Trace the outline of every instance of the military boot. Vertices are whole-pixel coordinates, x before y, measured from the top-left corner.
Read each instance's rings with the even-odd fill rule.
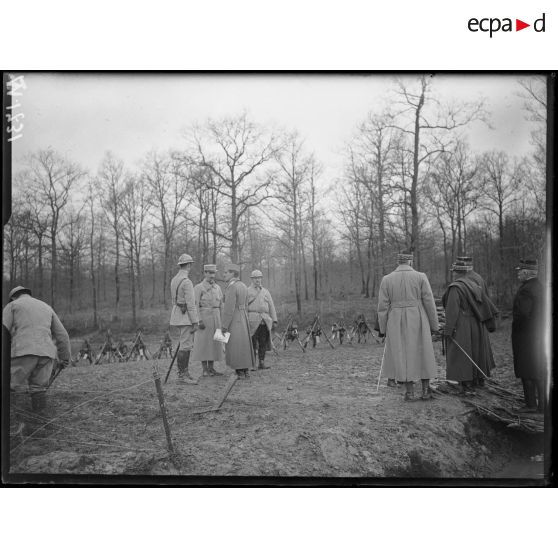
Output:
[[[188,370],[190,354],[190,351],[179,351],[177,356],[178,372],[178,378],[180,382],[188,384],[197,384],[197,380],[190,375]]]
[[[433,398],[430,388],[429,384],[430,380],[428,379],[423,379],[421,380],[422,388],[422,392],[421,399],[424,400],[428,400]]]
[[[210,375],[208,371],[208,368],[207,361],[202,361],[202,376],[206,376]]]
[[[208,369],[207,368],[208,375],[213,376],[221,376],[224,374],[214,369],[214,361],[207,361],[207,365]]]
[[[262,370],[269,369],[270,369],[270,366],[266,366],[264,360],[265,359],[259,359],[259,362],[258,369]]]

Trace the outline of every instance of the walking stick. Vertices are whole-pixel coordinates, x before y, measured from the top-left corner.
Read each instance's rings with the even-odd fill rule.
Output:
[[[473,360],[454,338],[450,338],[458,347],[469,360],[475,367],[487,380],[492,381]]]
[[[164,381],[165,385],[167,383],[171,370],[177,357],[177,354],[179,350],[180,346],[180,341],[177,346],[177,348],[173,357],[167,373]]]
[[[383,351],[379,375],[376,389],[375,393],[376,395],[379,391],[380,380],[381,378],[382,373],[383,365],[385,355],[385,351],[386,349],[384,344],[384,349]]]

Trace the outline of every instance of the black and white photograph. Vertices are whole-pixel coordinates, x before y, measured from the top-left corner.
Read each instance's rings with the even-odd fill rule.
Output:
[[[433,486],[442,484],[546,486],[549,481],[552,416],[551,196],[547,100],[555,93],[555,77],[547,72],[4,72],[3,76],[2,482],[119,483],[119,479],[156,484],[347,485]]]

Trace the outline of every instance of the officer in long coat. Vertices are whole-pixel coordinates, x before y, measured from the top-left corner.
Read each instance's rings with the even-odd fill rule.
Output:
[[[273,300],[269,291],[262,286],[263,273],[257,269],[252,271],[250,277],[252,281],[251,285],[247,289],[248,296],[247,307],[254,351],[259,360],[258,369],[270,369],[265,364],[265,357],[266,351],[272,350],[271,343],[271,334],[277,323],[277,316]]]
[[[171,293],[172,307],[169,330],[174,340],[178,339],[179,347],[177,355],[178,377],[181,382],[195,385],[198,381],[189,374],[189,367],[190,353],[193,348],[195,330],[198,328],[199,317],[195,299],[193,284],[189,278],[189,273],[194,260],[187,254],[182,254],[178,261],[179,271],[173,278],[170,285]]]
[[[18,285],[9,294],[10,301],[3,310],[2,322],[11,337],[10,388],[15,398],[31,397],[31,405],[34,412],[41,415],[46,409],[46,392],[56,359],[61,367],[68,366],[71,360],[71,348],[68,334],[54,310],[46,303],[33,297],[30,289]]]
[[[224,270],[224,278],[227,284],[224,296],[224,304],[222,314],[222,330],[224,334],[230,331],[230,337],[226,347],[225,354],[226,364],[234,370],[239,378],[248,378],[248,368],[255,368],[255,360],[251,340],[250,330],[247,312],[247,287],[239,280],[240,268],[237,264],[229,263]]]
[[[473,381],[482,379],[486,376],[490,376],[490,372],[494,365],[488,332],[495,329],[496,308],[485,295],[481,286],[469,276],[470,266],[457,261],[452,265],[453,280],[442,297],[442,303],[445,309],[445,316],[444,339],[447,345],[446,358],[446,375],[447,379],[460,382],[463,395],[474,395]]]
[[[482,276],[474,270],[473,261],[472,256],[458,256],[455,263],[458,265],[463,265],[467,266],[468,271],[466,272],[466,276],[474,281],[478,285],[480,286],[482,291],[489,302],[489,304],[492,304],[486,282]],[[493,369],[495,366],[495,361],[491,345],[488,338],[487,346],[489,365],[489,369]],[[473,380],[473,385],[484,386],[484,378],[476,376]],[[494,305],[494,311],[497,311]]]
[[[204,279],[194,287],[195,299],[200,318],[198,329],[195,334],[192,360],[202,362],[203,375],[215,376],[223,374],[215,370],[213,362],[223,360],[224,354],[223,343],[213,339],[216,329],[221,329],[221,311],[223,304],[223,294],[216,280],[217,265],[207,263],[204,267]]]
[[[543,288],[538,278],[538,260],[520,260],[520,265],[516,268],[519,280],[521,284],[515,296],[513,304],[512,339],[512,345],[515,376],[522,379],[525,401],[525,406],[519,411],[526,412],[544,412],[546,395],[546,365],[544,341],[545,336],[544,322]]]
[[[422,385],[422,399],[431,399],[429,381],[436,375],[436,365],[431,334],[439,329],[438,319],[432,291],[426,275],[412,269],[412,254],[398,254],[398,267],[391,273],[383,277],[380,286],[377,315],[380,335],[385,335],[384,355],[382,361],[382,371],[389,378],[406,384],[405,401],[414,401],[414,382],[420,380]]]

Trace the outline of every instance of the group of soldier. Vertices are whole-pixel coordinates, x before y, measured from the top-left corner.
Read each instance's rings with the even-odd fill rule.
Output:
[[[415,401],[414,384],[420,380],[422,389],[420,399],[427,400],[432,398],[430,383],[437,373],[431,334],[441,333],[446,353],[446,379],[460,383],[462,395],[474,396],[477,389],[484,387],[495,365],[489,334],[495,330],[498,311],[490,298],[485,281],[474,271],[472,257],[466,256],[458,257],[451,267],[452,280],[442,297],[445,314],[445,323],[441,329],[431,288],[426,274],[413,270],[413,254],[398,254],[398,264],[395,270],[383,278],[380,286],[378,306],[378,327],[380,336],[385,337],[385,347],[381,370],[387,377],[388,386],[393,387],[404,383],[406,388],[404,400]],[[545,356],[543,288],[537,276],[538,261],[522,259],[516,269],[521,285],[513,302],[512,347],[515,374],[523,383],[525,406],[519,412],[543,413],[547,396],[547,382],[548,370]]]
[[[171,297],[173,305],[170,320],[170,333],[178,342],[177,357],[178,377],[181,382],[193,384],[198,382],[189,372],[190,360],[202,362],[202,375],[213,376],[223,374],[215,369],[214,362],[225,360],[227,365],[234,370],[238,378],[249,378],[248,370],[255,368],[257,355],[259,369],[267,369],[265,362],[266,351],[271,350],[271,334],[277,324],[276,310],[270,292],[262,286],[262,272],[254,269],[250,275],[251,284],[248,288],[240,279],[240,267],[233,263],[226,264],[223,275],[226,284],[224,293],[216,281],[217,266],[213,264],[204,264],[204,279],[194,287],[189,275],[194,259],[186,253],[178,259],[179,272],[171,279]],[[219,333],[224,336],[229,333],[226,345],[219,337]]]
[[[446,323],[440,328],[434,297],[426,274],[413,270],[413,254],[398,254],[396,269],[382,278],[379,294],[376,329],[385,340],[380,376],[387,377],[387,386],[405,385],[404,401],[432,399],[430,381],[438,374],[431,335],[441,333],[446,351],[446,378],[460,384],[463,395],[470,396],[483,387],[495,364],[488,332],[494,331],[498,310],[490,299],[485,281],[473,270],[472,257],[459,257],[452,266],[452,280],[442,298]],[[234,263],[225,264],[223,277],[226,283],[224,293],[216,281],[217,265],[204,264],[204,278],[195,287],[189,277],[194,260],[184,253],[178,260],[179,271],[171,281],[172,310],[170,320],[170,333],[178,343],[176,354],[179,381],[193,385],[198,381],[189,372],[189,360],[201,362],[203,376],[223,375],[215,369],[215,362],[224,360],[239,378],[248,378],[248,370],[257,368],[266,370],[265,355],[272,347],[271,335],[277,324],[276,310],[270,292],[263,287],[261,270],[253,270],[248,288],[240,279],[240,267]],[[40,412],[45,408],[45,394],[52,376],[55,360],[61,369],[71,362],[70,337],[50,305],[33,297],[30,289],[18,285],[9,293],[10,301],[3,310],[3,325],[11,339],[11,392],[15,398],[30,394],[33,411]],[[522,412],[544,412],[548,389],[548,364],[546,355],[543,289],[537,277],[537,260],[521,260],[517,270],[520,287],[513,302],[512,346],[515,375],[522,380],[525,402]],[[414,386],[420,381],[421,395],[415,396]]]

